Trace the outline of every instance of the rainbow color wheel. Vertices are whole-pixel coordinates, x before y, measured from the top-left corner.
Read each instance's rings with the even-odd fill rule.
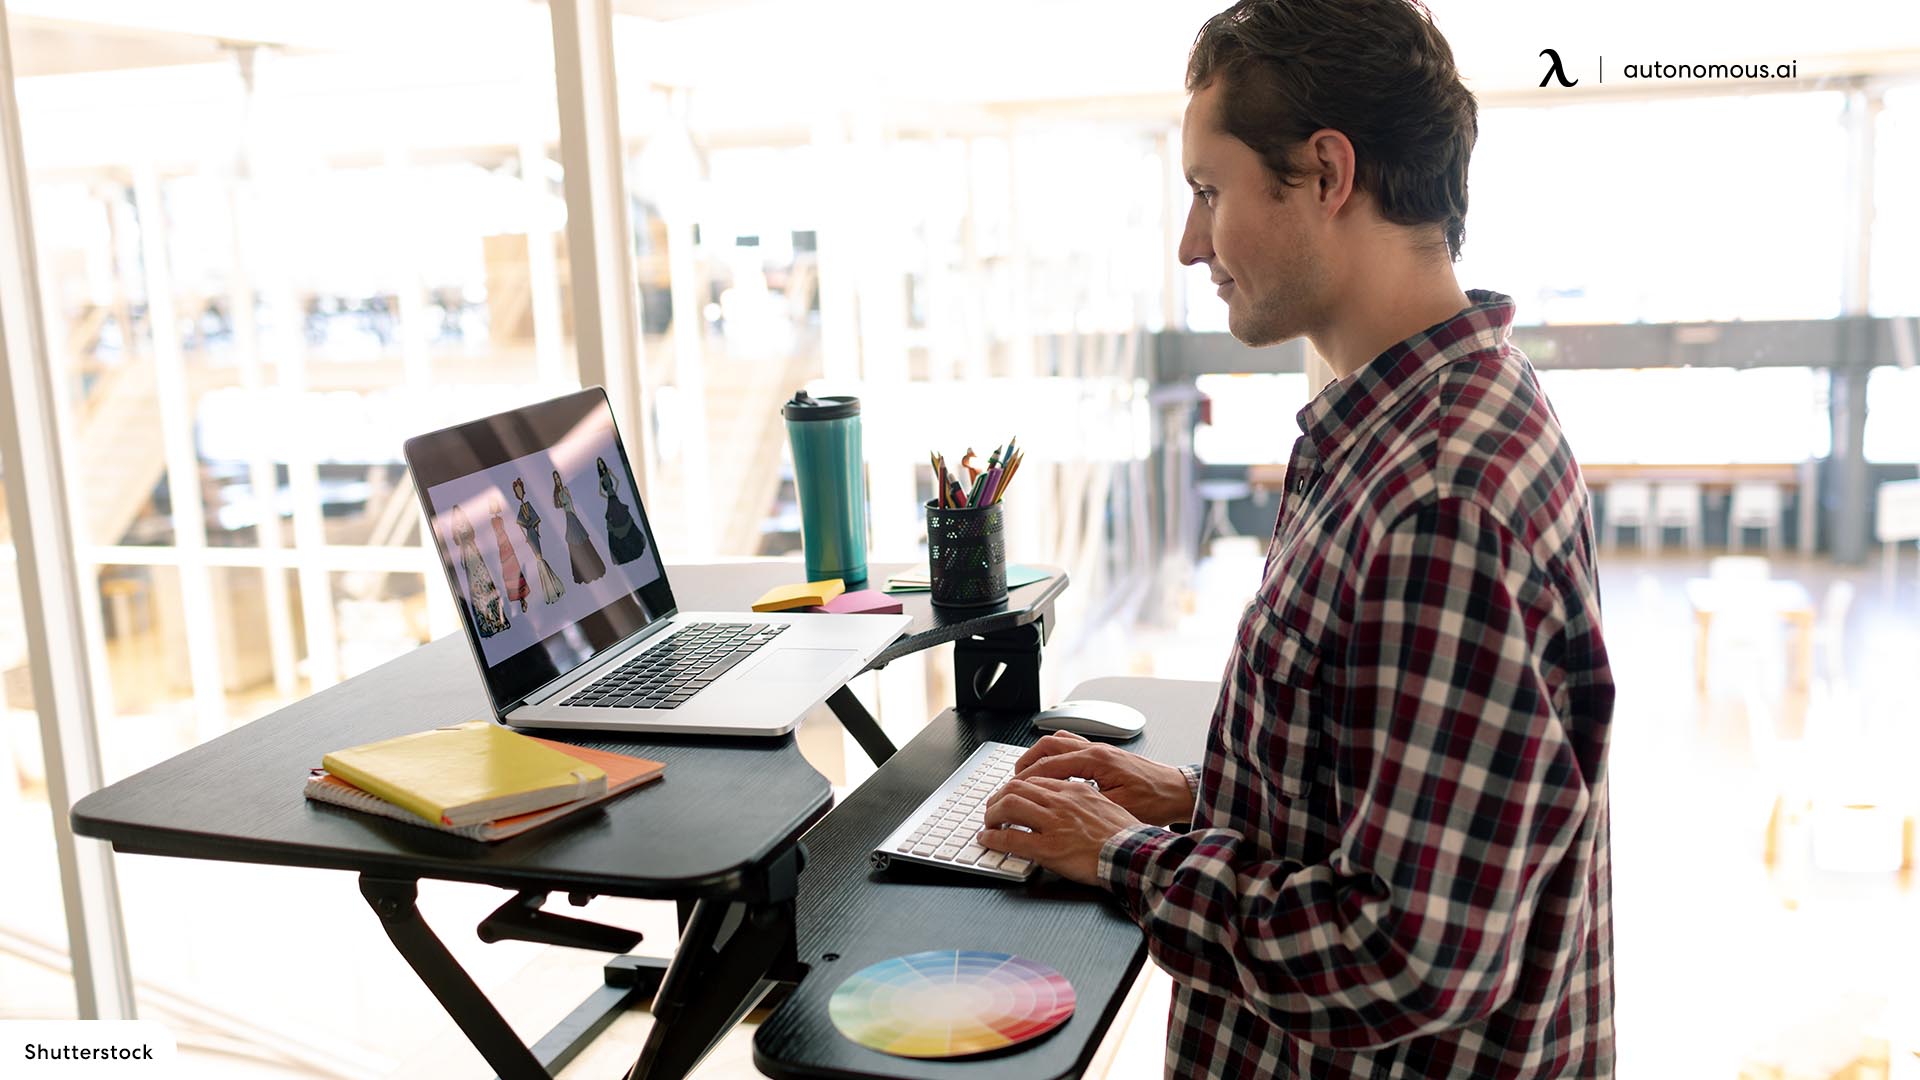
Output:
[[[833,992],[828,1014],[841,1033],[860,1045],[890,1054],[916,1058],[939,1058],[975,1054],[1009,1047],[1044,1034],[1063,1023],[1074,1011],[1077,998],[1070,983],[1052,967],[1010,954],[965,950],[920,952],[879,962],[854,973]]]

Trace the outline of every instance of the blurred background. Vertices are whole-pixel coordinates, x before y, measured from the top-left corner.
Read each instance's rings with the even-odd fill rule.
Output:
[[[477,1056],[392,950],[345,875],[83,853],[63,880],[48,778],[109,783],[458,628],[399,450],[406,436],[591,383],[609,386],[667,562],[797,554],[799,520],[778,404],[800,387],[863,398],[875,560],[924,559],[925,453],[1020,440],[1034,459],[1009,503],[1010,558],[1070,572],[1045,670],[1050,698],[1097,674],[1217,679],[1240,608],[1258,580],[1298,410],[1327,378],[1304,342],[1255,352],[1233,342],[1205,274],[1172,258],[1190,198],[1179,163],[1185,49],[1221,1],[940,4],[731,0],[3,0],[19,126],[3,133],[32,222],[0,252],[14,395],[4,422],[56,437],[68,514],[0,525],[0,866],[0,1017],[74,1017],[77,988],[70,928],[131,959],[118,978],[207,1076],[486,1076]],[[1623,1077],[1920,1077],[1920,900],[1913,881],[1920,741],[1920,13],[1910,4],[1786,4],[1554,6],[1436,0],[1431,8],[1482,108],[1461,284],[1515,297],[1517,328],[1579,456],[1599,514],[1606,627],[1620,689],[1612,749],[1618,1042]],[[460,942],[455,953],[530,1031],[592,983],[547,991],[559,961],[533,945]],[[935,651],[864,677],[856,689],[899,739],[951,701],[950,663]],[[1145,977],[1096,1063],[1105,1076],[1158,1076],[1165,983]],[[1629,63],[1797,63],[1797,78],[1761,82],[1600,80]],[[865,758],[822,718],[801,739],[834,784],[858,784]],[[423,888],[422,909],[446,926],[479,918],[501,898],[479,886]],[[86,688],[82,714],[42,716],[34,665]],[[76,651],[41,646],[48,587],[63,575]],[[754,1075],[742,1045],[730,1042],[699,1075]],[[16,534],[33,525],[39,570],[13,575]],[[1549,46],[1579,85],[1538,87]],[[45,396],[20,394],[26,364],[44,365]],[[20,343],[20,313],[37,312],[45,341]]]

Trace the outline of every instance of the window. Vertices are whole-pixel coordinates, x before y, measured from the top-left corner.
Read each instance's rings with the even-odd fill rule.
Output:
[[[1808,368],[1711,369],[1544,370],[1538,374],[1578,460],[1584,463],[1795,463],[1830,453],[1827,373]]]
[[[1870,372],[1867,387],[1867,411],[1863,447],[1868,462],[1892,464],[1920,464],[1920,368],[1879,367]]]
[[[1529,323],[1596,323],[1833,317],[1839,313],[1846,159],[1839,93],[1807,93],[1615,103],[1535,109],[1484,109],[1472,163],[1466,242],[1457,272],[1463,287],[1493,289],[1515,297],[1518,318]],[[1791,168],[1764,148],[1793,146]]]
[[[16,79],[45,313],[97,682],[103,767],[110,782],[451,630],[451,608],[437,560],[420,546],[417,506],[399,452],[405,437],[573,385],[568,309],[550,34],[545,6],[477,0],[449,27],[436,6],[408,0],[377,27],[341,28],[342,14],[324,5],[282,5],[252,25],[290,49],[228,45],[175,10],[140,11],[137,32],[94,10],[57,23],[9,14],[34,59]],[[331,1064],[385,1072],[382,1056],[446,1029],[437,1006],[359,963],[317,974],[309,956],[268,955],[287,920],[347,950],[385,956],[388,947],[343,878],[265,870],[230,888],[216,866],[123,857],[116,861],[141,1007],[164,1017],[171,1001],[192,1000],[200,1022],[174,1025],[185,1043],[275,1031],[273,1054],[306,1047]],[[63,950],[56,880],[31,725],[31,698],[7,678],[7,762],[7,855],[24,845],[28,880],[0,920],[0,935]],[[7,1009],[37,1010],[47,972],[15,979],[20,952],[0,947]],[[288,905],[205,904],[221,895],[299,897]],[[294,989],[319,976],[336,992]]]
[[[1887,91],[1877,120],[1875,202],[1871,257],[1872,261],[1871,312],[1883,316],[1920,316],[1920,245],[1913,239],[1920,236],[1920,186],[1912,181],[1920,172],[1920,87],[1907,86]]]

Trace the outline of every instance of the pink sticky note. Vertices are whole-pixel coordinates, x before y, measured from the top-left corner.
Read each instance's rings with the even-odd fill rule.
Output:
[[[903,606],[899,599],[876,590],[866,589],[842,594],[824,605],[806,608],[807,611],[843,614],[866,614],[903,613]]]

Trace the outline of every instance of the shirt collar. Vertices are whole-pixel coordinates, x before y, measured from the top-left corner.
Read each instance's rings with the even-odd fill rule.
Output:
[[[1468,290],[1470,307],[1392,346],[1354,373],[1330,384],[1296,415],[1301,430],[1314,444],[1323,463],[1328,460],[1370,420],[1383,414],[1412,388],[1446,363],[1489,350],[1505,351],[1515,311],[1511,297],[1485,290]]]

